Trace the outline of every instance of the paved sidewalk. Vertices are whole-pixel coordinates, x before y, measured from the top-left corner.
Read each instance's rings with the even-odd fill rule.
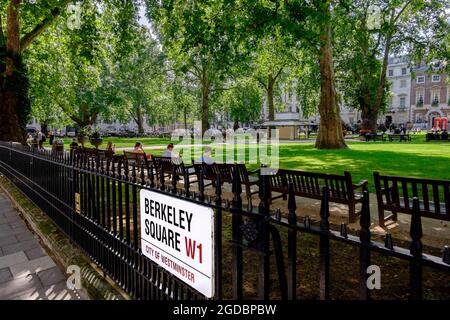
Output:
[[[0,300],[71,300],[86,299],[86,295],[84,292],[68,290],[66,284],[66,279],[64,274],[51,258],[47,255],[37,239],[27,227],[24,221],[19,217],[18,212],[12,207],[8,198],[0,191]]]

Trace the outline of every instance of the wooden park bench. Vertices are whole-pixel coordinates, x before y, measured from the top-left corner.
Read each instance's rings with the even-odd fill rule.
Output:
[[[157,156],[152,156],[152,162],[157,174],[157,179],[160,180],[162,175],[165,177],[174,178],[176,179],[181,178],[185,179],[184,183],[191,184],[197,182],[197,180],[191,180],[190,177],[196,174],[195,170],[193,166],[186,166],[183,162],[181,158],[177,158]],[[172,176],[175,171],[175,177]],[[186,179],[186,174],[187,176],[187,182]]]
[[[134,163],[137,167],[141,167],[141,165],[144,165],[146,167],[149,161],[147,157],[147,154],[143,153],[126,151],[123,151],[124,155],[124,159],[128,162],[129,165]]]
[[[390,142],[395,141],[411,141],[411,138],[410,134],[388,134],[388,139]]]
[[[426,135],[426,140],[427,142],[432,141],[442,141],[446,142],[450,141],[449,134],[447,133],[436,133],[428,132]]]
[[[317,173],[293,170],[282,169],[278,169],[275,174],[269,176],[271,192],[282,193],[279,196],[271,197],[271,200],[282,197],[285,201],[287,198],[289,182],[293,184],[295,196],[321,200],[323,187],[328,187],[329,193],[329,201],[348,205],[349,211],[349,223],[355,222],[358,215],[356,208],[356,204],[362,202],[363,196],[363,191],[367,190],[367,180],[362,180],[357,184],[353,184],[350,172],[345,171],[343,175]],[[362,191],[357,192],[358,188]]]
[[[200,169],[203,175],[203,179],[211,181],[208,185],[213,185],[215,188],[215,183],[217,176],[221,176],[220,177],[221,184],[226,183],[233,184],[233,174],[235,165],[239,171],[239,175],[241,182],[245,187],[246,196],[248,201],[250,202],[252,195],[257,193],[257,190],[253,191],[251,189],[252,186],[258,185],[259,180],[257,176],[252,176],[252,174],[257,173],[259,169],[252,171],[248,171],[245,164],[217,163],[212,164],[200,163],[194,163],[194,168],[196,169],[197,175],[200,175]]]
[[[98,153],[99,160],[110,160],[114,161],[115,157],[114,159],[115,154],[114,151],[110,150],[104,150],[98,149],[97,153]],[[117,157],[116,158],[117,160]]]
[[[425,179],[405,177],[382,175],[378,172],[374,172],[374,180],[377,198],[379,219],[380,226],[384,226],[386,221],[390,219],[397,220],[397,213],[411,214],[412,208],[413,198],[417,197],[419,201],[419,205],[421,216],[441,220],[450,221],[450,180]],[[385,217],[385,211],[391,211],[390,215]]]
[[[376,141],[385,141],[385,137],[384,133],[366,133],[362,138],[367,142],[369,142],[371,140],[375,142]]]

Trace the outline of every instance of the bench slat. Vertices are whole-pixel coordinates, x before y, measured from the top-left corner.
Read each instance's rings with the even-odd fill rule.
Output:
[[[411,214],[412,207],[411,205],[413,196],[419,198],[421,216],[442,220],[450,221],[450,180],[426,179],[381,175],[375,171],[374,176],[379,211],[380,225],[384,225],[384,211],[398,212]],[[383,192],[385,196],[383,199]]]

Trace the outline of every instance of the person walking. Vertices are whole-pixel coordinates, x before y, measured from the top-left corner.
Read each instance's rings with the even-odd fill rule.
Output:
[[[44,150],[43,144],[45,137],[45,136],[39,129],[37,132],[36,138],[38,145],[38,150]]]
[[[54,138],[54,134],[53,130],[50,130],[48,133],[49,140],[49,144],[52,145],[53,145]]]

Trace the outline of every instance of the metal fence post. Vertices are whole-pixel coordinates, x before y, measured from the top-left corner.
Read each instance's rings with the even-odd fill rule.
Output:
[[[370,250],[367,246],[370,244],[371,240],[370,226],[371,222],[369,200],[369,196],[368,191],[364,191],[363,195],[363,199],[360,220],[360,239],[361,243],[360,252],[360,299],[365,300],[370,299],[370,292],[367,286],[367,277],[368,279],[367,269],[370,264]]]
[[[411,222],[410,229],[410,235],[412,239],[410,246],[410,252],[413,258],[410,262],[410,300],[422,300],[422,266],[421,262],[423,246],[422,245],[421,239],[423,235],[419,204],[419,201],[417,197],[413,197],[413,205]]]
[[[260,202],[258,207],[258,211],[261,216],[259,220],[258,235],[259,233],[259,246],[260,252],[258,276],[258,289],[259,299],[263,299],[265,300],[269,298],[270,290],[270,238],[269,229],[270,207],[269,203],[270,195],[269,175],[261,175],[261,172],[259,175],[259,194]]]
[[[329,191],[328,187],[322,187],[322,196],[320,212],[321,221],[320,222],[320,229],[321,231],[319,244],[320,254],[320,300],[330,300],[330,274],[329,270],[330,266],[330,258],[329,219]]]
[[[293,228],[289,228],[288,233],[288,300],[296,300],[296,289],[297,257],[297,230]],[[292,182],[290,182],[288,192],[288,221],[291,226],[295,226],[297,222],[296,209],[296,203],[295,198],[294,187]]]
[[[215,297],[217,300],[221,300],[223,296],[222,293],[222,226],[222,200],[221,193],[222,195],[220,174],[217,174],[215,195],[216,195],[215,202],[217,208],[215,216]]]
[[[239,214],[242,209],[242,202],[241,195],[242,189],[240,177],[237,164],[235,164],[233,168],[233,180],[232,187],[233,197],[231,210],[233,214],[232,219],[232,228],[233,250],[233,269],[232,273],[233,283],[233,299],[240,300],[243,298],[243,250],[241,246],[242,244],[242,233],[240,229],[242,222],[242,216]]]

